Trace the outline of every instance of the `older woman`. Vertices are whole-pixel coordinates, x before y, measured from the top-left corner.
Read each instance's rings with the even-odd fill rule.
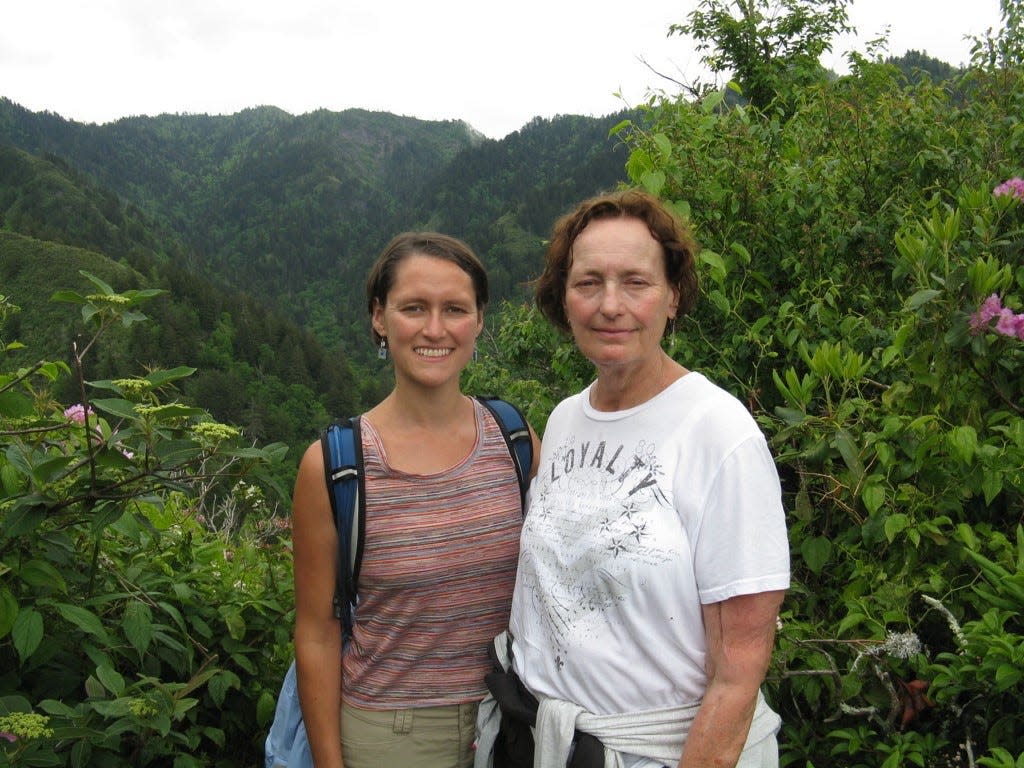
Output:
[[[590,199],[556,224],[537,292],[538,306],[552,323],[569,334],[596,369],[596,381],[555,408],[547,425],[530,510],[524,525],[510,627],[513,669],[524,687],[522,702],[537,700],[534,765],[549,768],[579,765],[621,765],[630,768],[777,765],[779,717],[767,707],[759,691],[772,653],[778,611],[789,582],[789,553],[778,475],[763,435],[743,405],[700,373],[686,369],[663,352],[660,342],[677,317],[691,310],[697,294],[693,241],[660,201],[637,190]],[[513,755],[529,738],[507,713],[493,762],[497,766],[523,763]]]

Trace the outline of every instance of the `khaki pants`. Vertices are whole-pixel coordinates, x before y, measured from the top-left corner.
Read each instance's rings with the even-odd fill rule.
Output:
[[[341,712],[341,730],[344,761],[346,768],[471,768],[473,761],[473,744],[475,737],[475,723],[478,704],[474,702],[467,704],[399,710],[366,710],[343,704]]]

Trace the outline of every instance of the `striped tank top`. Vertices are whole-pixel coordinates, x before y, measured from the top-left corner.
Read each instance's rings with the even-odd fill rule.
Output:
[[[490,669],[486,649],[493,637],[507,627],[516,572],[522,516],[516,471],[498,424],[480,403],[474,400],[478,439],[472,451],[460,464],[435,475],[416,475],[393,470],[387,463],[379,435],[365,419],[362,423],[366,519],[357,615],[352,637],[343,654],[343,697],[348,704],[367,709],[396,709],[457,704],[481,699],[485,692],[484,676]]]

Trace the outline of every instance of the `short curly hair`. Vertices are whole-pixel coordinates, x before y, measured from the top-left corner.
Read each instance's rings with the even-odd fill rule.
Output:
[[[653,238],[662,245],[667,282],[679,291],[679,311],[681,315],[689,314],[695,307],[698,295],[698,284],[695,262],[698,246],[687,227],[656,197],[640,189],[629,189],[592,197],[582,202],[575,210],[556,221],[546,253],[544,269],[535,286],[535,300],[540,311],[556,328],[566,333],[571,332],[565,310],[565,298],[568,274],[572,261],[573,243],[590,222],[600,219],[637,218],[646,224]]]

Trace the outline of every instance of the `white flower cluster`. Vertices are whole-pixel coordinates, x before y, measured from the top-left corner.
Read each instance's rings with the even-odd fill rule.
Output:
[[[908,659],[922,652],[922,643],[916,634],[912,632],[907,632],[899,633],[890,631],[887,635],[886,639],[881,648],[886,654],[899,659]]]

